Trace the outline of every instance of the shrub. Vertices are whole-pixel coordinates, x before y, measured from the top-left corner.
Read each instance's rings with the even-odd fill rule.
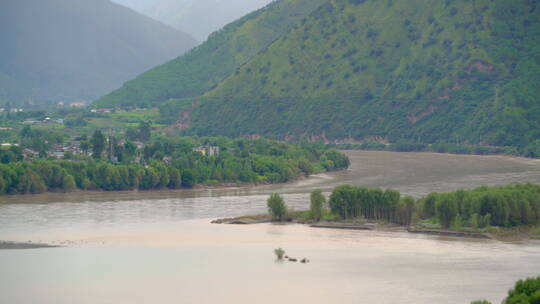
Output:
[[[311,196],[310,197],[311,203],[310,208],[311,218],[315,221],[320,221],[325,203],[326,203],[326,200],[320,189],[316,189],[311,192]]]
[[[283,258],[284,254],[285,256],[285,252],[282,248],[278,248],[274,250],[274,252],[278,260],[284,259]]]
[[[525,280],[521,280],[516,283],[514,289],[510,290],[507,298],[505,303],[510,304],[528,303],[535,304],[540,303],[540,277],[535,278],[529,278]]]
[[[273,218],[277,220],[282,221],[284,217],[287,213],[287,208],[283,199],[279,194],[275,193],[272,193],[267,202],[268,209]]]

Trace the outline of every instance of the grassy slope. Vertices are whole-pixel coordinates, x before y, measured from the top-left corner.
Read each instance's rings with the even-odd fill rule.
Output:
[[[316,11],[301,25],[278,40],[205,95],[208,100],[194,109],[188,133],[233,135],[256,134],[279,137],[296,136],[325,136],[329,138],[363,138],[379,136],[395,140],[402,138],[425,142],[433,142],[441,139],[521,146],[540,137],[540,78],[540,0],[507,1],[503,0],[449,0],[445,1],[425,0],[398,1],[386,0],[331,0]]]
[[[281,0],[271,3],[266,7],[250,14],[212,34],[206,42],[183,56],[148,71],[128,82],[121,88],[101,98],[94,103],[94,107],[100,107],[126,105],[155,105],[173,98],[182,98],[200,95],[234,72],[237,68],[287,32],[292,26],[296,24],[326,0]]]

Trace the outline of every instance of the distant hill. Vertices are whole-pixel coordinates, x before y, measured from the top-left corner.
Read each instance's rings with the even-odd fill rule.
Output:
[[[134,9],[144,14],[192,35],[201,42],[204,42],[211,33],[220,29],[227,24],[237,19],[270,3],[273,0],[113,0],[116,2]]]
[[[281,37],[308,15],[327,0],[278,0],[226,26],[221,30],[212,34],[206,42],[192,50],[183,56],[148,71],[128,82],[121,88],[101,98],[94,103],[94,107],[139,105],[144,106],[150,105],[155,106],[169,100],[197,96],[205,92],[215,86],[226,77],[234,73],[236,69],[260,52],[277,39]]]
[[[184,53],[196,44],[194,38],[124,7],[105,0],[12,0],[0,1],[0,102],[10,101],[15,104],[56,102],[62,100],[92,100],[122,85],[122,83],[149,68],[162,63]]]
[[[443,141],[497,145],[524,146],[540,137],[540,0],[534,0],[411,0],[407,1],[385,0],[329,0],[304,21],[240,67],[237,71],[196,101],[193,107],[177,113],[178,125],[186,134],[244,136],[260,135],[289,139],[305,138],[333,140],[404,140],[427,143]],[[214,56],[232,56],[215,52]],[[166,112],[171,113],[172,106]]]

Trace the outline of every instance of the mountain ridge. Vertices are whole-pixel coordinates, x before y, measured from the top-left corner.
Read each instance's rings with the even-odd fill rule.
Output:
[[[207,39],[209,34],[220,29],[227,24],[243,16],[268,4],[272,0],[164,0],[140,1],[128,0],[113,0],[116,2],[134,9],[150,17],[163,22],[175,28],[193,35],[198,41],[203,42]]]
[[[0,4],[0,37],[3,41],[2,54],[0,61],[0,100],[16,103],[26,102],[37,103],[76,100],[91,100],[121,85],[124,81],[157,64],[161,63],[186,51],[195,45],[196,41],[188,35],[142,15],[132,10],[106,0],[88,1],[77,0],[71,1],[47,0],[48,1],[24,0],[22,1],[5,1]]]
[[[540,77],[539,1],[522,0],[511,4],[501,1],[444,1],[416,0],[405,3],[397,1],[349,0],[331,0],[309,16],[306,21],[276,41],[199,99],[188,120],[183,122],[185,134],[209,134],[235,136],[259,135],[282,138],[324,137],[333,140],[344,138],[362,139],[376,137],[392,141],[405,140],[430,143],[442,140],[463,143],[479,143],[522,147],[540,138],[540,107],[537,97],[540,93],[536,83]]]
[[[209,39],[186,54],[157,67],[150,69],[127,82],[120,88],[102,97],[94,102],[93,107],[144,106],[156,106],[171,99],[177,99],[193,97],[203,94],[236,70],[240,66],[286,32],[325,0],[281,0],[276,1],[229,24],[222,29],[210,35]]]

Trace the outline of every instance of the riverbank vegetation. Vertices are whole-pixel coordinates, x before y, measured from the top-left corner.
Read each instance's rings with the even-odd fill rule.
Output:
[[[163,137],[156,138],[139,147],[128,139],[119,139],[96,131],[93,136],[82,141],[85,153],[73,159],[54,160],[37,157],[29,160],[22,160],[20,148],[12,147],[1,153],[2,159],[0,166],[0,194],[13,194],[42,193],[48,191],[97,190],[139,190],[190,188],[197,184],[242,183],[273,183],[284,182],[317,172],[338,170],[349,167],[349,161],[346,156],[321,144],[306,143],[292,144],[262,139],[251,140],[243,139],[188,137],[167,138]]]
[[[506,304],[536,304],[540,303],[540,276],[535,278],[528,278],[524,280],[520,280],[516,282],[514,288],[509,291],[507,296],[503,303]],[[486,300],[482,300],[478,301],[471,302],[471,304],[492,304]]]
[[[320,190],[314,190],[311,194],[310,210],[304,211],[289,210],[284,201],[278,194],[272,194],[268,202],[270,216],[253,218],[245,217],[238,221],[248,223],[257,223],[271,221],[293,221],[313,224],[322,221],[334,228],[373,229],[373,224],[401,227],[408,227],[410,232],[476,237],[513,238],[540,238],[540,186],[529,184],[519,184],[493,187],[481,187],[471,190],[461,190],[445,193],[433,193],[418,199],[408,196],[404,196],[397,190],[372,188],[344,185],[336,187],[330,195],[328,202]],[[237,222],[237,219],[228,219],[220,222]]]
[[[492,227],[511,228],[521,226],[531,226],[540,224],[540,186],[529,184],[514,185],[493,187],[480,187],[473,190],[462,190],[446,193],[432,193],[418,200],[408,196],[403,197],[398,191],[375,189],[345,185],[335,188],[330,196],[329,205],[331,212],[342,220],[361,218],[372,220],[381,220],[405,226],[417,225],[428,228],[440,228],[457,230],[464,229],[485,229]]]
[[[271,195],[267,201],[267,206],[270,214],[274,220],[282,221],[286,215],[288,211],[283,199],[279,194],[275,193],[271,194]]]

